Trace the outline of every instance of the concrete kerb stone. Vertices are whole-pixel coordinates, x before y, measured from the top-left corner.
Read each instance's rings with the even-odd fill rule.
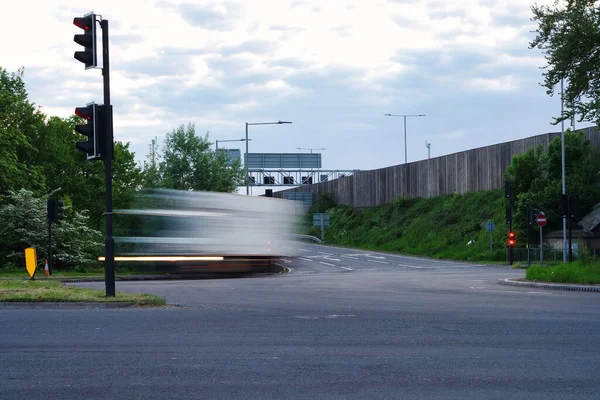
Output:
[[[581,291],[596,292],[600,292],[600,285],[583,285],[579,284],[557,283],[538,282],[528,281],[524,281],[513,278],[508,278],[499,281],[500,285],[517,286],[523,287],[542,288],[560,290]]]
[[[0,309],[96,309],[119,308],[135,307],[135,303],[131,302],[0,302]]]

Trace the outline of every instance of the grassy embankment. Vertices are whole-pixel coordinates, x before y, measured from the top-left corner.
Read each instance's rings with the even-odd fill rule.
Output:
[[[387,251],[445,259],[493,262],[505,262],[505,243],[507,228],[504,222],[504,199],[501,189],[456,195],[447,195],[426,199],[397,199],[392,203],[355,212],[351,207],[337,206],[326,199],[321,198],[315,202],[315,212],[329,212],[331,224],[326,230],[325,241],[329,244],[369,250]],[[600,263],[583,254],[581,260],[568,264],[560,264],[552,267],[542,266],[533,266],[527,269],[526,275],[527,279],[549,282],[600,284]],[[492,233],[493,251],[489,250],[489,234],[485,229],[485,223],[490,219],[496,223],[496,230]],[[320,237],[320,228],[312,227],[312,215],[307,217],[307,229],[309,234]]]
[[[506,227],[504,223],[504,199],[502,191],[495,190],[456,195],[446,195],[434,198],[422,199],[412,199],[398,198],[391,203],[355,212],[351,207],[341,206],[330,207],[322,201],[315,202],[315,209],[324,208],[330,213],[331,226],[326,230],[325,239],[327,243],[348,247],[374,250],[389,251],[447,259],[500,262],[505,260],[505,243]],[[492,236],[494,250],[490,251],[490,237],[484,226],[489,219],[496,224],[496,229]],[[311,235],[320,236],[319,228],[307,227]],[[322,209],[314,212],[326,212]]]
[[[40,280],[8,279],[0,281],[0,302],[124,302],[133,303],[138,306],[159,306],[167,304],[165,299],[147,294],[139,294],[117,293],[115,297],[105,297],[105,291],[67,286],[56,280]]]

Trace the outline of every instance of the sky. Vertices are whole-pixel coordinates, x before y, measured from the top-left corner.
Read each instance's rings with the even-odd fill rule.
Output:
[[[244,138],[246,122],[292,121],[289,125],[250,126],[250,152],[267,153],[299,152],[296,147],[321,149],[324,169],[373,169],[404,163],[404,119],[383,114],[422,114],[426,116],[407,119],[408,162],[427,159],[426,141],[430,144],[431,157],[560,130],[550,122],[560,113],[560,97],[549,97],[541,84],[545,60],[541,51],[528,49],[536,27],[531,20],[533,0],[229,0],[213,1],[139,0],[88,2],[97,9],[82,8],[83,2],[68,0],[46,1],[20,0],[3,9],[0,37],[9,39],[0,41],[0,66],[12,72],[23,66],[28,96],[47,114],[68,118],[75,108],[92,101],[102,103],[102,70],[86,70],[72,55],[82,47],[73,42],[73,35],[83,32],[72,24],[73,18],[93,11],[109,21],[110,39],[111,87],[115,140],[129,143],[139,162],[148,156],[151,140],[158,137],[159,151],[166,134],[181,124],[195,123],[197,134],[209,133],[210,141]],[[242,142],[219,143],[219,147],[244,149]],[[554,0],[538,0],[537,4],[550,4]]]

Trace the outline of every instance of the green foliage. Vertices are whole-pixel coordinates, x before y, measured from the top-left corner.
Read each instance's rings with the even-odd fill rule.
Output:
[[[36,248],[40,267],[48,255],[47,251],[48,229],[46,201],[47,197],[36,197],[32,192],[22,188],[17,192],[9,192],[8,202],[0,208],[0,220],[4,222],[0,227],[0,241],[3,245],[0,254],[0,265],[13,266],[24,266],[24,249],[28,247]],[[58,223],[52,224],[53,244],[53,263],[57,269],[79,269],[97,266],[96,258],[102,251],[102,237],[101,233],[88,227],[89,221],[86,214],[77,212],[70,207],[68,198],[65,202],[65,210],[64,219]]]
[[[556,138],[549,145],[548,152],[544,153],[541,147],[513,157],[512,164],[507,169],[506,178],[512,182],[512,187],[514,204],[513,219],[513,227],[520,237],[525,237],[526,233],[527,209],[532,208],[546,213],[550,229],[562,226],[560,210],[560,202],[562,190],[561,143],[560,138]],[[598,168],[592,156],[592,150],[588,141],[584,140],[582,132],[574,133],[567,131],[565,135],[565,172],[567,193],[579,194],[581,212],[582,216],[591,211],[598,200],[600,193]]]
[[[332,193],[327,192],[319,196],[315,201],[313,205],[313,212],[318,213],[325,213],[329,210],[337,205],[337,204]]]
[[[10,74],[0,66],[0,195],[6,195],[9,191],[20,189],[25,182],[32,190],[40,191],[44,190],[44,181],[39,167],[27,163],[28,160],[37,155],[38,151],[35,147],[31,145],[29,139],[36,135],[38,129],[43,123],[43,116],[28,99],[23,80],[23,70]]]
[[[546,282],[576,283],[587,284],[600,284],[600,263],[596,262],[592,263],[584,263],[579,261],[575,261],[571,263],[561,264],[557,266],[551,267],[533,266],[527,269],[525,277],[529,280],[534,280]]]
[[[358,212],[347,206],[340,205],[329,209],[331,225],[327,230],[325,238],[328,243],[351,247],[375,250],[393,251],[407,254],[424,255],[441,258],[477,260],[504,260],[503,196],[501,191],[495,190],[457,195],[446,195],[434,198],[422,199],[396,198],[391,204],[385,204]],[[492,234],[494,250],[490,253],[489,246],[489,234],[484,228],[486,222],[491,219],[496,223],[496,231]],[[317,229],[311,228],[310,233],[318,236]]]
[[[230,166],[225,152],[213,152],[207,134],[203,137],[198,137],[195,132],[195,127],[192,123],[187,126],[181,125],[167,135],[159,166],[160,178],[158,179],[161,187],[169,189],[226,192],[234,192],[242,181],[243,173],[239,160]],[[156,178],[152,176],[151,183],[155,182]],[[151,164],[145,171],[151,171]]]
[[[579,115],[579,121],[590,120],[600,125],[600,70],[598,66],[600,62],[600,8],[598,0],[571,0],[557,1],[551,6],[541,5],[534,5],[532,9],[534,16],[532,20],[538,24],[536,32],[537,36],[530,44],[530,48],[542,49],[546,55],[546,59],[548,63],[547,70],[544,74],[544,85],[549,95],[553,95],[557,84],[563,79],[568,82],[564,91],[564,98],[569,109],[555,121],[556,123],[572,117],[575,113]]]

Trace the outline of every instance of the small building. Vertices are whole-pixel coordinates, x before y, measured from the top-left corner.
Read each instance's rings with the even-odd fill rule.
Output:
[[[594,210],[586,215],[577,223],[573,221],[571,222],[572,226],[571,235],[573,242],[582,240],[585,246],[590,249],[600,249],[600,203]],[[552,248],[559,250],[563,248],[563,232],[561,228],[560,230],[553,230],[548,233],[544,232],[544,242],[546,243]]]

